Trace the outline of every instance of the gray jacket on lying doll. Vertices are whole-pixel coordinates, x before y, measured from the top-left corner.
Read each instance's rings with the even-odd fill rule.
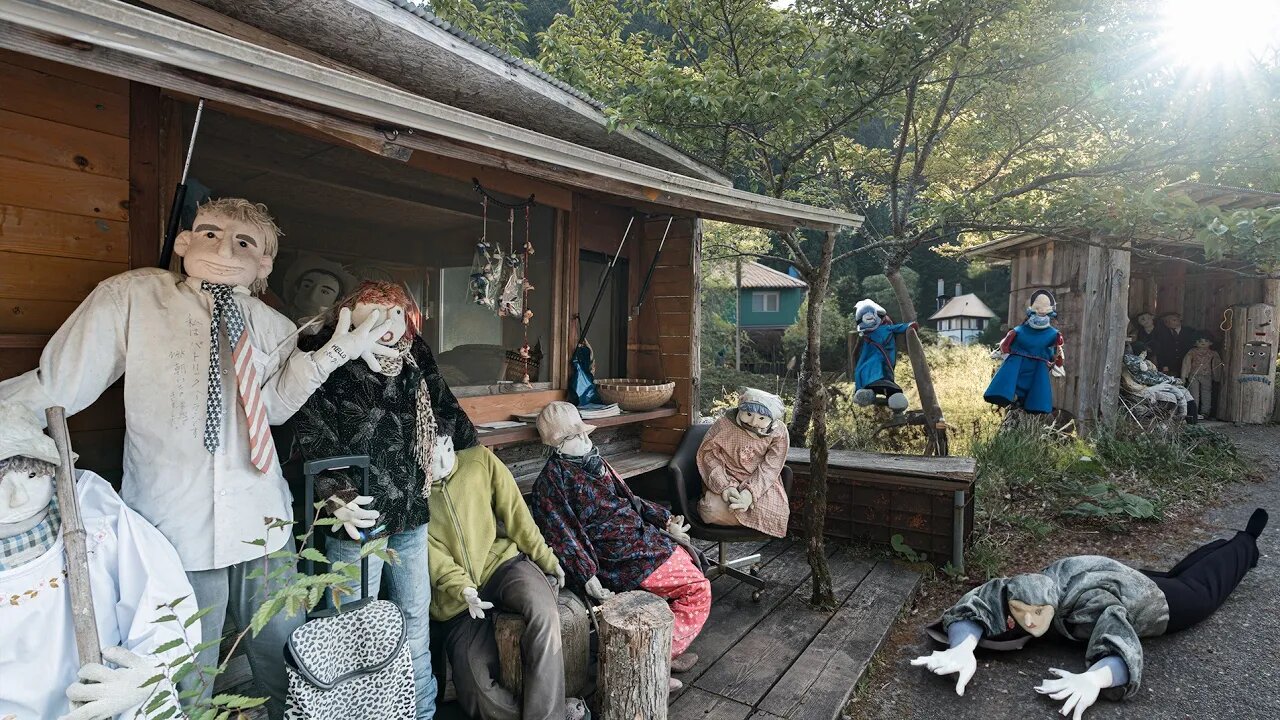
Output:
[[[1059,634],[1086,643],[1085,659],[1090,665],[1107,656],[1119,656],[1127,666],[1128,684],[1103,690],[1103,696],[1112,699],[1128,698],[1140,688],[1143,668],[1143,651],[1140,638],[1164,635],[1169,618],[1169,608],[1164,594],[1150,577],[1116,560],[1101,556],[1073,556],[1057,561],[1038,573],[994,579],[968,592],[954,605],[943,613],[942,620],[928,628],[929,635],[944,643],[948,641],[947,629],[957,622],[970,621],[981,627],[982,635],[977,647],[999,650],[1021,649],[1035,636],[1030,633],[1041,628],[1034,617],[1028,621],[1033,627],[1025,629],[1011,619],[1006,607],[1009,600],[1029,606],[1048,606],[1056,608],[1051,618],[1040,619]]]

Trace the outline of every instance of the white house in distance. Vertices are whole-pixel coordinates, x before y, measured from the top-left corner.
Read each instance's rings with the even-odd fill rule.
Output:
[[[930,317],[938,334],[962,344],[968,344],[976,341],[986,328],[988,323],[997,318],[996,314],[979,298],[974,293],[961,294],[961,286],[957,282],[954,296],[947,298],[944,294],[943,280],[939,280],[939,310]]]

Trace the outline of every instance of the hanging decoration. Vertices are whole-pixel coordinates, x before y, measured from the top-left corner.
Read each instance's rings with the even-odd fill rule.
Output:
[[[485,194],[482,198],[482,233],[475,249],[470,277],[469,292],[470,300],[477,305],[494,309],[496,304],[496,292],[502,268],[502,254],[496,244],[490,244],[487,237],[487,221],[489,198]]]
[[[531,213],[535,202],[533,194],[521,203],[507,203],[492,196],[474,177],[472,186],[482,197],[486,227],[476,251],[472,276],[472,297],[476,303],[492,308],[499,317],[519,319],[523,326],[523,341],[518,351],[507,351],[507,373],[514,369],[525,385],[531,383],[531,374],[536,374],[541,353],[530,347],[528,334],[529,324],[534,314],[530,307],[529,295],[535,289],[528,277],[530,258],[535,253],[531,238]],[[490,244],[487,240],[487,211],[490,203],[508,209],[508,245],[505,253],[500,246],[500,241]],[[524,242],[518,251],[515,245],[516,213],[519,208],[524,210]]]

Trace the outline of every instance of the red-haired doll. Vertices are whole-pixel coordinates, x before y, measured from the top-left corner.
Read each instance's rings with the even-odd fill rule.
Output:
[[[390,599],[402,608],[407,620],[407,638],[413,658],[419,720],[434,716],[435,683],[431,670],[428,627],[431,590],[427,559],[428,472],[437,434],[451,436],[458,451],[476,445],[476,430],[440,374],[432,352],[420,335],[421,317],[417,304],[400,284],[367,280],[329,313],[324,328],[315,335],[302,338],[300,345],[323,344],[330,337],[342,309],[350,309],[351,321],[358,324],[376,313],[391,325],[378,342],[397,351],[374,362],[351,362],[336,370],[310,398],[296,416],[296,441],[305,460],[345,455],[369,455],[370,496],[360,496],[355,474],[338,470],[316,478],[316,500],[325,501],[349,537],[332,537],[326,546],[329,561],[358,562],[362,538],[375,533],[370,528],[385,528],[389,548],[399,554],[399,563],[387,564],[370,555],[370,594],[377,596],[383,572],[388,578]]]

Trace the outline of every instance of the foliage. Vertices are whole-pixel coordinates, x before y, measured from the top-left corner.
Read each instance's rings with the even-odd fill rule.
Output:
[[[266,698],[219,694],[206,699],[205,691],[211,691],[217,677],[223,673],[239,645],[249,633],[257,634],[278,614],[296,615],[308,613],[328,594],[339,606],[343,597],[352,595],[360,576],[360,563],[330,562],[321,551],[307,547],[307,541],[317,528],[340,525],[334,517],[320,517],[325,504],[320,502],[314,505],[316,515],[308,532],[297,537],[299,552],[287,548],[263,554],[263,567],[250,571],[248,579],[266,578],[267,591],[247,626],[242,629],[219,664],[212,667],[197,664],[199,652],[221,644],[221,638],[205,638],[200,644],[193,644],[187,630],[215,608],[205,606],[181,621],[176,613],[186,597],[156,607],[162,614],[156,624],[180,623],[180,637],[156,649],[157,654],[181,648],[183,652],[146,683],[156,688],[143,707],[147,720],[166,720],[176,715],[171,702],[176,691],[186,716],[192,720],[224,720],[231,717],[244,717],[243,712],[264,705]],[[364,543],[360,557],[375,556],[394,563],[399,559],[383,538]],[[312,575],[291,572],[304,559],[329,566],[325,571]],[[267,517],[264,522],[268,531],[291,527],[293,521]],[[263,537],[247,543],[265,548],[267,540]],[[272,571],[268,560],[284,560]]]
[[[510,54],[520,56],[528,48],[529,35],[524,16],[526,4],[517,0],[422,0],[428,10],[462,30]]]
[[[863,279],[861,285],[864,296],[874,300],[884,307],[888,311],[891,318],[898,322],[902,321],[904,314],[888,278],[883,274],[878,274]],[[919,276],[910,268],[904,267],[901,271],[914,303],[918,298]]]
[[[851,318],[839,312],[838,305],[827,300],[821,331],[821,361],[824,371],[847,370],[848,334],[853,328]],[[784,356],[788,359],[801,357],[806,350],[807,336],[808,304],[806,300],[799,310],[796,321],[784,331],[782,341]]]
[[[713,415],[718,410],[736,406],[738,392],[742,388],[757,388],[779,395],[788,406],[790,398],[787,385],[782,377],[774,375],[762,375],[736,371],[729,367],[703,368],[701,379],[699,405],[701,412],[705,415]]]

